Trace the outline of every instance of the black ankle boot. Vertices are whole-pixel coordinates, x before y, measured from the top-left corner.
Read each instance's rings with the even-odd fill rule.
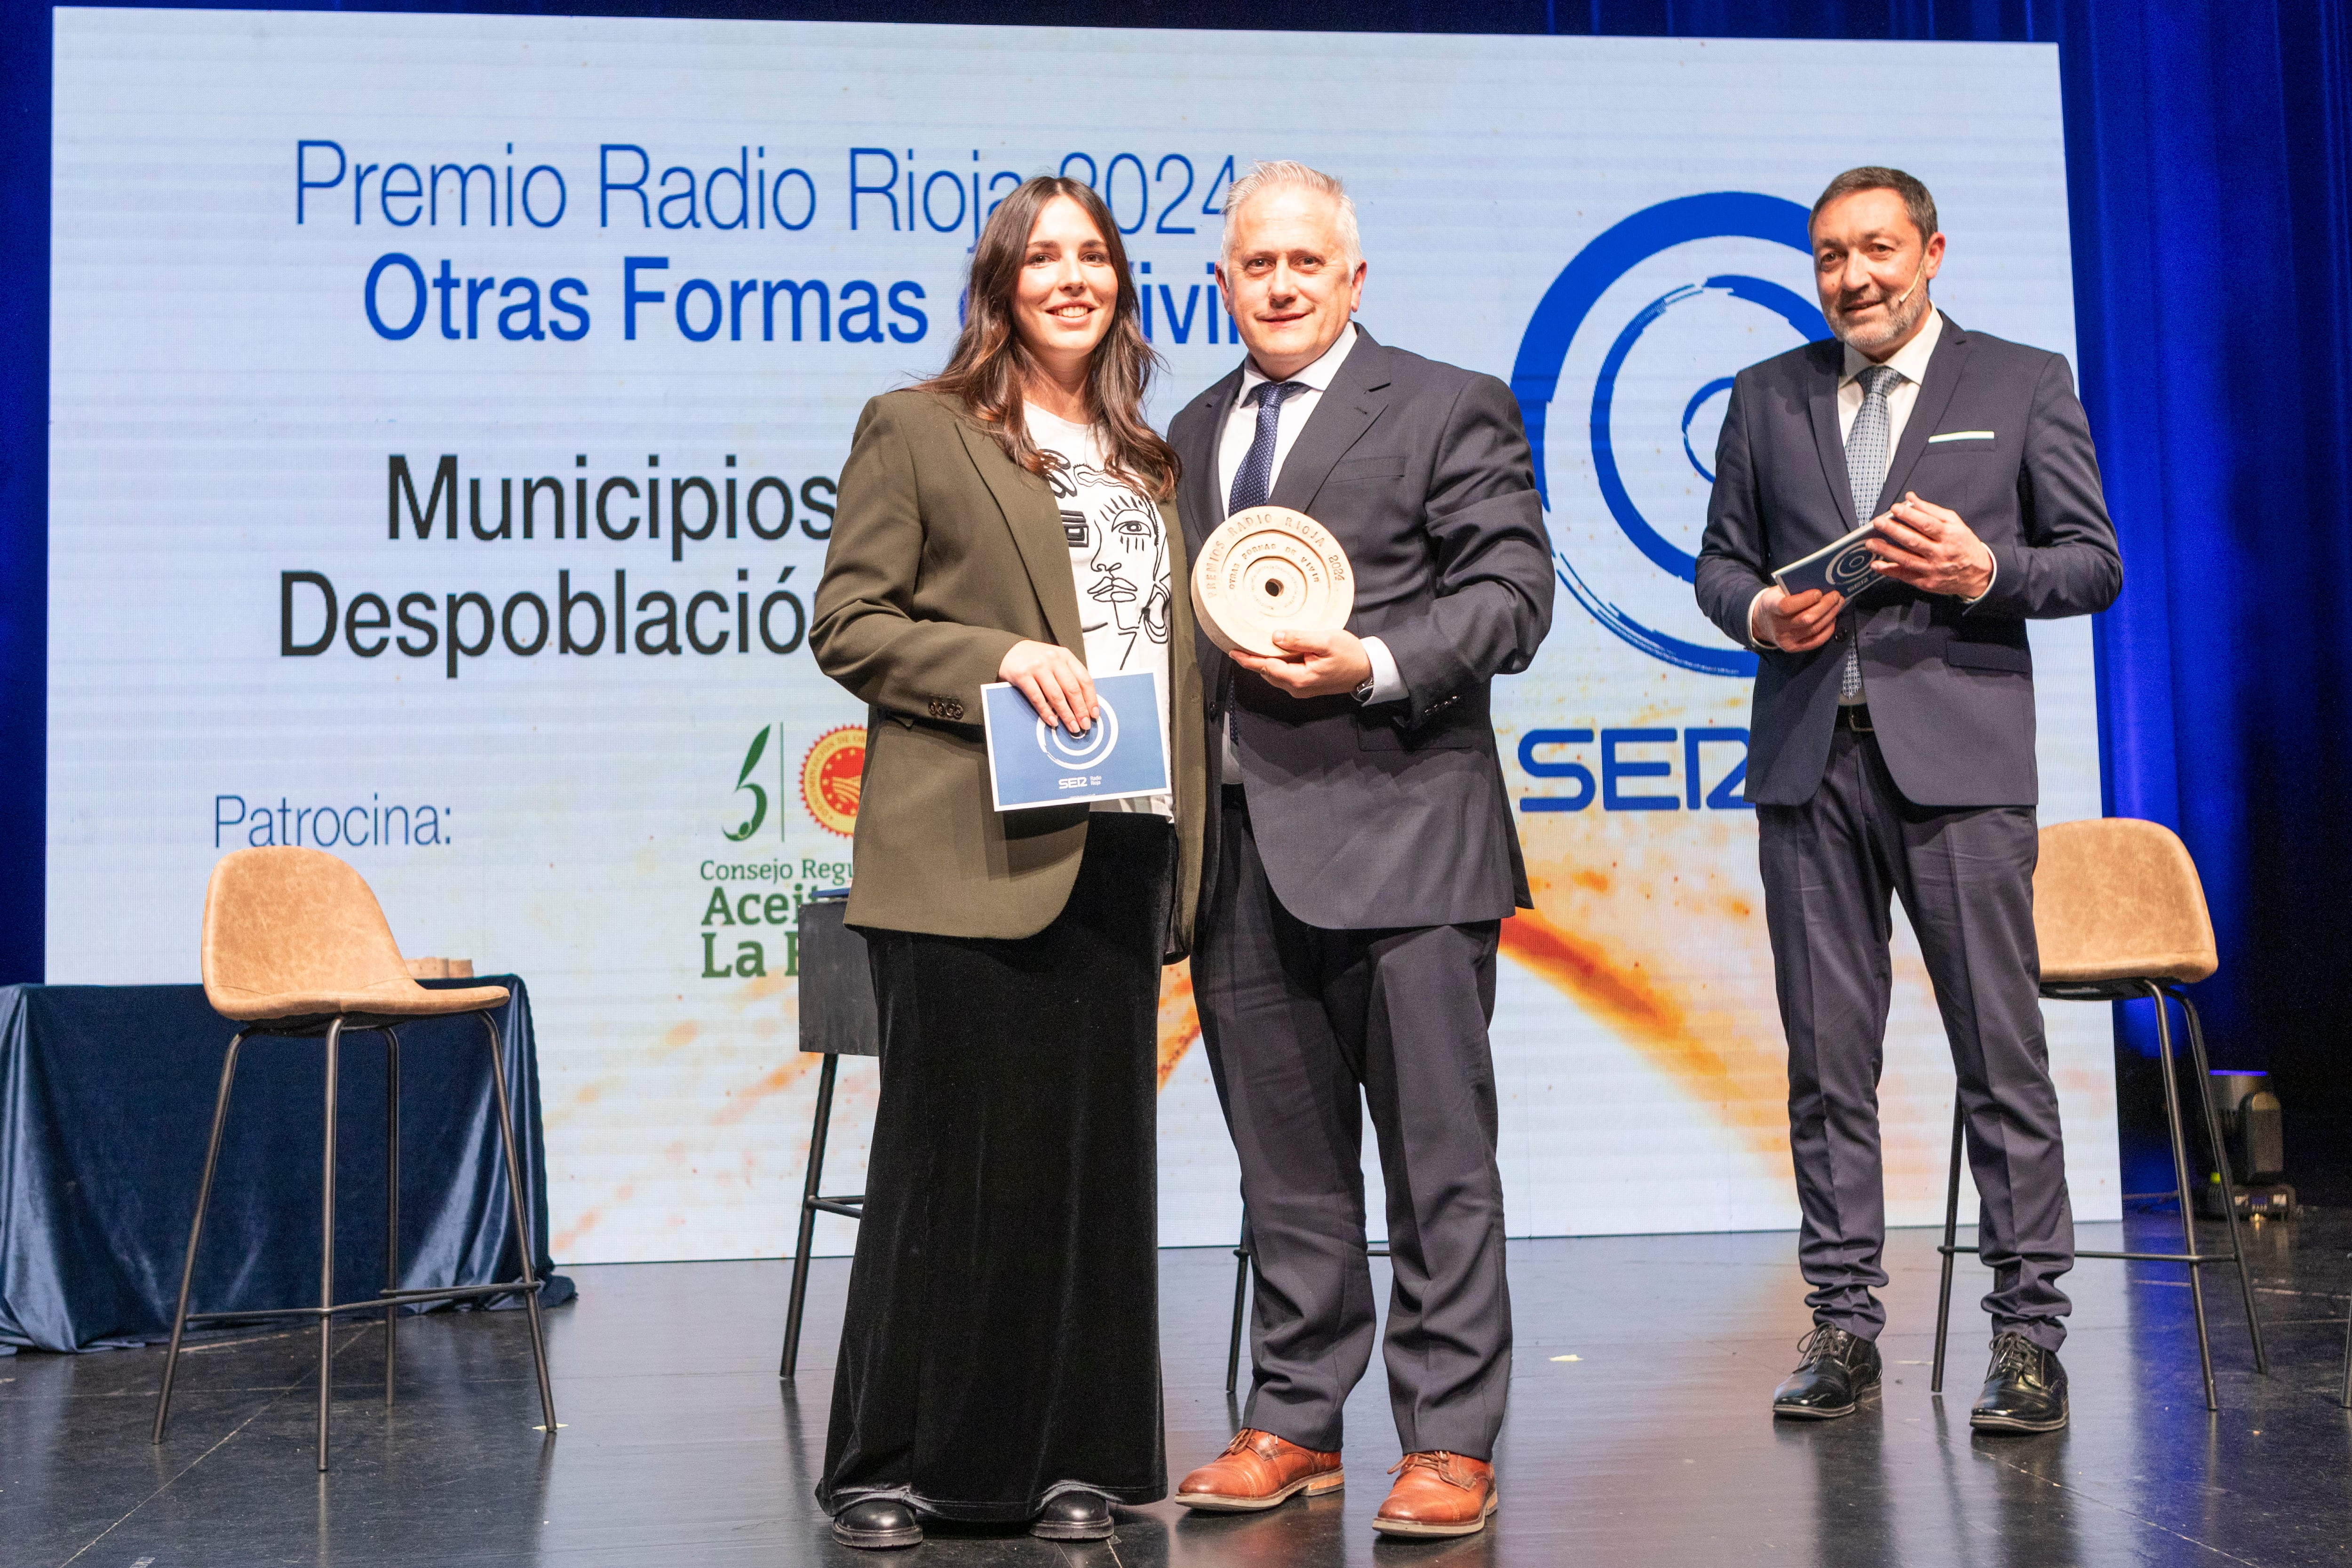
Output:
[[[906,1503],[891,1499],[866,1499],[845,1506],[834,1515],[832,1533],[837,1542],[849,1547],[871,1550],[905,1548],[920,1544],[925,1537],[913,1511]]]
[[[1113,1533],[1114,1524],[1109,1500],[1099,1494],[1082,1490],[1070,1490],[1060,1493],[1049,1500],[1031,1527],[1031,1535],[1046,1540],[1086,1541],[1106,1539]]]

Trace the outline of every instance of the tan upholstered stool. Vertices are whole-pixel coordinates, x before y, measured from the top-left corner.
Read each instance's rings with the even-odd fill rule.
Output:
[[[223,1016],[244,1026],[230,1042],[222,1075],[155,1416],[152,1440],[162,1442],[184,1329],[192,1321],[284,1314],[315,1315],[321,1331],[316,1455],[320,1471],[327,1470],[334,1314],[381,1309],[385,1319],[385,1404],[394,1399],[396,1315],[404,1303],[520,1293],[525,1303],[545,1426],[550,1436],[557,1429],[540,1320],[534,1255],[499,1031],[491,1011],[509,999],[502,985],[426,991],[413,981],[376,900],[358,872],[331,855],[308,848],[275,847],[233,851],[216,865],[208,888],[203,929],[202,975],[208,1001]],[[320,1293],[317,1307],[278,1307],[189,1314],[189,1295],[241,1046],[253,1036],[323,1038],[325,1062]],[[419,1289],[394,1289],[398,1279],[398,1023],[474,1013],[488,1032],[500,1138],[520,1257],[520,1278],[499,1284]],[[345,1031],[380,1032],[387,1050],[387,1285],[375,1300],[337,1303],[333,1280],[339,1050]]]
[[[2166,1106],[2184,1241],[2183,1253],[2077,1251],[2076,1258],[2176,1262],[2189,1267],[2206,1404],[2218,1409],[2200,1271],[2207,1265],[2233,1263],[2239,1274],[2256,1369],[2269,1370],[2237,1219],[2234,1189],[2210,1092],[2210,1077],[2199,1015],[2184,986],[2211,975],[2219,966],[2215,940],[2196,867],[2179,837],[2158,824],[2125,817],[2062,823],[2041,830],[2033,893],[2042,995],[2047,999],[2105,1002],[2144,998],[2154,1001]],[[2221,1184],[2231,1245],[2227,1254],[2200,1253],[2195,1233],[2192,1189],[2168,1018],[2168,998],[2179,1002],[2185,1015],[2200,1106]],[[1955,1255],[1979,1249],[1955,1245],[1963,1145],[1962,1111],[1956,1097],[1932,1391],[1941,1391]]]

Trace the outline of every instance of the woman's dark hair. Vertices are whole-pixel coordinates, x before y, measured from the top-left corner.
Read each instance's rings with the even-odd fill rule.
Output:
[[[1023,384],[1035,365],[1014,327],[1014,297],[1026,261],[1028,240],[1041,212],[1058,196],[1079,204],[1103,238],[1118,286],[1109,326],[1091,354],[1087,378],[1088,410],[1104,429],[1108,468],[1157,500],[1171,497],[1181,468],[1175,450],[1145,423],[1141,411],[1143,394],[1159,359],[1141,331],[1137,295],[1118,227],[1099,195],[1083,182],[1043,174],[1027,180],[994,208],[974,249],[970,270],[965,322],[946,367],[921,386],[955,396],[1016,464],[1042,475],[1048,461],[1029,437],[1024,415]]]

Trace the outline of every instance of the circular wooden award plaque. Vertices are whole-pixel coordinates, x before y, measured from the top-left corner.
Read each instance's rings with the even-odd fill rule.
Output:
[[[1276,658],[1284,655],[1272,639],[1276,630],[1336,630],[1344,628],[1353,606],[1353,576],[1345,551],[1328,531],[1299,511],[1263,505],[1234,515],[1212,533],[1198,553],[1191,576],[1192,601],[1202,629],[1219,648]]]

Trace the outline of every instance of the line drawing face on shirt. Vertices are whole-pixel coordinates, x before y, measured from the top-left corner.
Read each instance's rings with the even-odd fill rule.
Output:
[[[1092,513],[1062,510],[1065,532],[1074,552],[1091,547],[1085,596],[1109,616],[1082,627],[1089,633],[1113,624],[1126,638],[1118,667],[1127,668],[1141,641],[1165,646],[1170,639],[1171,591],[1167,580],[1165,528],[1159,509],[1116,477],[1081,463],[1066,470],[1049,468],[1047,478],[1056,497],[1066,500],[1079,495],[1081,487],[1097,487]]]

